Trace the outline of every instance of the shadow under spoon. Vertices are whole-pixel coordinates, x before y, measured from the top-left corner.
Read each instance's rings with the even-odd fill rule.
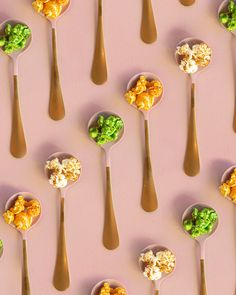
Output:
[[[103,5],[102,0],[98,0],[98,17],[97,30],[96,37],[94,54],[92,67],[91,74],[91,78],[94,83],[98,85],[104,84],[107,80],[107,71],[106,56],[104,43],[103,22]]]

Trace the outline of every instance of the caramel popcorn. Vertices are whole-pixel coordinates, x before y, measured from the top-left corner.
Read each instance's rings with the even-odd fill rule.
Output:
[[[70,157],[72,158],[64,159],[60,162],[58,158],[46,162],[46,169],[48,169],[50,174],[49,181],[49,183],[55,187],[56,188],[62,188],[67,186],[68,182],[68,181],[75,182],[79,178],[81,171],[81,164],[76,158],[72,157]]]
[[[174,255],[171,251],[167,250],[160,251],[156,253],[156,256],[151,249],[145,253],[141,253],[139,259],[139,261],[144,263],[144,268],[143,275],[152,281],[157,280],[161,278],[163,273],[167,274],[171,273],[174,269],[176,264],[176,260]]]
[[[69,1],[70,0],[35,0],[32,4],[33,8],[39,13],[42,12],[47,18],[56,19],[61,13],[64,6],[68,5]]]
[[[33,220],[33,218],[39,216],[41,211],[40,205],[39,201],[35,200],[26,201],[23,196],[18,196],[17,200],[14,202],[14,206],[12,207],[3,214],[6,223],[9,224],[13,223],[16,227],[17,229],[22,230],[26,230],[30,228],[32,224]]]
[[[163,87],[160,81],[156,80],[150,81],[146,80],[145,76],[140,76],[139,80],[137,81],[135,86],[124,94],[127,101],[130,104],[134,104],[134,102],[139,109],[147,110],[151,109],[155,102],[155,98],[156,98],[160,97],[163,91]]]
[[[236,169],[234,169],[234,170],[231,174],[228,180],[220,185],[219,189],[221,194],[225,197],[229,199],[235,203],[236,203]]]
[[[99,293],[99,295],[127,295],[127,293],[125,289],[121,287],[112,288],[108,283],[104,283],[104,284]]]
[[[196,44],[191,47],[188,43],[187,43],[180,46],[178,46],[176,50],[176,54],[180,56],[180,60],[179,65],[180,69],[189,74],[192,74],[198,71],[199,67],[205,67],[210,63],[212,55],[212,50],[208,45],[204,43]]]

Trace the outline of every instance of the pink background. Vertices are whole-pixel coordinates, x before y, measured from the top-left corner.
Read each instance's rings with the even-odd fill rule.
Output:
[[[153,1],[159,35],[158,42],[152,45],[143,44],[139,37],[141,13],[141,0],[104,1],[104,25],[109,75],[109,83],[99,87],[90,82],[90,72],[93,54],[96,19],[96,1],[72,1],[71,10],[58,21],[58,42],[60,71],[67,114],[65,120],[58,122],[52,121],[47,114],[48,106],[50,70],[50,27],[48,22],[34,12],[30,0],[1,0],[1,22],[10,17],[23,19],[31,26],[33,33],[32,47],[21,58],[19,71],[22,114],[28,142],[28,156],[20,160],[14,159],[9,153],[9,142],[11,122],[11,98],[9,68],[10,64],[7,56],[0,55],[0,121],[1,178],[0,182],[1,200],[1,212],[8,197],[18,191],[29,190],[42,201],[43,213],[41,221],[29,234],[29,265],[33,295],[53,295],[58,293],[51,284],[55,264],[58,208],[57,192],[47,183],[43,173],[43,164],[50,153],[60,150],[75,154],[83,163],[83,174],[79,184],[70,189],[66,203],[66,221],[68,254],[71,274],[71,287],[64,294],[88,295],[95,282],[108,277],[122,281],[130,294],[151,294],[150,285],[142,276],[138,268],[137,257],[141,249],[149,244],[156,243],[168,247],[177,254],[178,265],[176,271],[162,286],[162,294],[199,294],[198,249],[194,241],[183,233],[180,223],[181,214],[187,206],[197,201],[206,203],[215,207],[220,215],[220,225],[218,231],[207,244],[207,277],[209,294],[234,294],[236,265],[235,210],[232,204],[220,197],[217,188],[221,174],[235,159],[236,136],[232,129],[232,122],[234,103],[234,87],[231,53],[231,37],[217,22],[216,13],[220,0],[200,0],[192,7],[184,7],[176,0]],[[161,104],[152,112],[150,124],[153,167],[159,198],[160,208],[155,214],[147,214],[139,207],[142,182],[142,160],[143,124],[141,115],[128,105],[122,97],[128,78],[140,71],[150,71],[158,74],[165,86],[165,95]],[[121,115],[125,122],[126,132],[123,140],[112,152],[112,173],[114,200],[119,227],[121,243],[120,248],[113,252],[105,250],[101,241],[103,222],[103,163],[101,150],[88,139],[86,125],[92,113],[104,109],[111,110]],[[182,169],[186,141],[188,98],[187,78],[176,66],[173,56],[175,45],[182,39],[189,36],[195,36],[206,41],[213,48],[214,56],[211,66],[198,77],[197,102],[198,136],[201,154],[201,174],[194,178],[187,177]],[[21,288],[21,245],[20,236],[0,219],[0,236],[4,241],[5,251],[0,263],[0,294],[19,295]]]

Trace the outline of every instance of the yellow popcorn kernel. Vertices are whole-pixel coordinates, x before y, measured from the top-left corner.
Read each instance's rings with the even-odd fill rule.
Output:
[[[125,95],[125,97],[127,101],[129,104],[133,104],[135,102],[136,98],[136,94],[132,91],[128,91]]]
[[[24,211],[25,207],[24,208],[25,202],[25,201],[23,197],[22,196],[18,196],[17,200],[16,200],[14,205],[11,209],[10,207],[10,211],[14,214],[17,214],[23,211]]]
[[[50,1],[45,3],[43,10],[43,14],[44,13],[46,17],[54,19],[58,17],[61,13],[62,9],[62,5],[57,3],[55,0],[54,1]]]
[[[62,160],[62,166],[63,172],[67,180],[75,182],[73,181],[76,181],[78,179],[81,172],[81,164],[77,159],[72,157],[73,158],[67,159]]]
[[[14,220],[14,213],[9,210],[7,210],[3,215],[4,219],[7,224],[11,224]]]
[[[136,95],[141,94],[141,93],[146,91],[146,85],[143,84],[139,82],[138,81],[136,85],[133,89],[132,87],[132,90]]]
[[[65,6],[69,3],[70,0],[56,0],[57,3],[62,5]]]
[[[39,201],[35,200],[30,200],[32,201],[27,202],[25,206],[26,206],[26,212],[29,216],[34,217],[36,217],[40,215],[41,210]]]
[[[136,103],[138,107],[138,108],[148,110],[152,107],[150,96],[148,93],[144,92],[142,93],[137,96]]]
[[[223,183],[219,188],[220,191],[222,195],[226,197],[227,196],[229,196],[231,189],[230,191],[230,187],[227,183]]]
[[[21,230],[25,230],[29,229],[32,224],[32,217],[30,216],[25,212],[22,212],[16,215],[15,216],[14,223],[17,229]]]
[[[37,0],[32,3],[33,8],[37,11],[36,12],[40,13],[43,9],[44,6],[43,1]]]

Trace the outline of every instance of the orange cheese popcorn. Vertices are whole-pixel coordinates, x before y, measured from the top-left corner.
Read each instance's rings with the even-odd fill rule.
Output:
[[[14,225],[15,225],[17,229],[21,230],[25,230],[29,229],[32,224],[32,217],[30,216],[25,212],[22,212],[18,214],[15,217],[14,221]]]
[[[163,91],[163,87],[160,81],[155,80],[149,81],[144,77],[146,76],[140,76],[134,87],[129,90],[125,93],[125,97],[128,103],[130,104],[134,104],[140,109],[146,110],[150,110],[154,104],[155,102],[155,98],[157,98],[161,96]]]
[[[221,194],[225,197],[229,198],[232,201],[236,203],[236,169],[234,169],[234,170],[231,174],[228,180],[220,185],[219,189]]]
[[[127,293],[125,289],[121,287],[113,288],[112,289],[108,283],[104,283],[104,284],[99,293],[99,295],[127,295]]]
[[[56,19],[61,13],[64,6],[68,5],[70,0],[35,0],[32,4],[33,8],[39,13],[42,12],[47,18]]]
[[[11,224],[14,220],[14,213],[9,210],[7,210],[3,215],[4,219],[7,224]]]
[[[41,209],[39,201],[35,200],[26,201],[23,196],[18,196],[12,207],[3,214],[4,219],[7,224],[9,224],[13,223],[17,229],[22,230],[26,230],[30,228],[32,224],[33,220],[33,218],[39,216],[41,211]]]

